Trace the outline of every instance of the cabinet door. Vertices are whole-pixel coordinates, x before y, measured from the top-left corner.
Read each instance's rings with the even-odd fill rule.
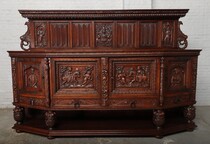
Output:
[[[171,107],[180,105],[184,105],[193,104],[195,101],[193,94],[193,83],[195,83],[196,74],[197,68],[196,66],[197,58],[185,57],[177,57],[173,58],[166,58],[165,69],[165,95],[164,102],[165,106],[169,106]]]
[[[48,74],[47,63],[47,59],[39,58],[17,58],[17,82],[18,88],[19,104],[24,105],[31,107],[44,107],[49,105],[48,94],[49,96],[48,89]]]
[[[100,67],[99,59],[95,58],[53,58],[51,61],[51,78],[52,82],[51,84],[52,102],[52,106],[58,108],[67,108],[72,109],[77,108],[81,109],[83,108],[94,107],[99,105],[100,93],[100,78],[99,71]]]
[[[113,58],[111,59],[110,60],[110,66],[109,70],[111,75],[110,80],[111,84],[110,85],[110,91],[111,105],[114,106],[121,106],[142,107],[147,107],[156,106],[158,102],[158,93],[159,95],[158,86],[159,86],[158,79],[158,67],[157,63],[158,59],[156,58]]]

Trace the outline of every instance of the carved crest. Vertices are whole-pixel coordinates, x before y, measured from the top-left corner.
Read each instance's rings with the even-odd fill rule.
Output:
[[[111,47],[113,42],[112,43],[113,39],[113,35],[112,32],[113,32],[112,28],[112,24],[108,24],[109,23],[105,24],[96,24],[96,46],[99,47]]]
[[[29,44],[31,44],[30,40],[31,42],[31,37],[29,29],[29,22],[26,22],[25,25],[27,25],[27,30],[25,34],[20,37],[21,42],[20,45],[21,48],[26,51],[30,49],[31,45]]]

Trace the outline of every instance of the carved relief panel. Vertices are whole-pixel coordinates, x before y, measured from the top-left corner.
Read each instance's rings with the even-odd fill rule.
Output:
[[[32,96],[36,96],[43,97],[46,95],[45,90],[45,85],[47,85],[47,83],[45,83],[45,75],[44,59],[35,58],[37,59],[31,58],[18,58],[17,61],[18,67],[17,65],[18,74],[17,72],[18,86],[19,94],[22,96],[26,96],[29,94]]]
[[[151,22],[142,22],[144,23],[140,23],[140,47],[155,47],[157,44],[157,23]]]
[[[76,58],[70,58],[66,59],[58,58],[59,59],[54,58],[56,59],[52,59],[52,73],[51,78],[52,76],[55,82],[53,88],[53,94],[55,97],[60,96],[65,96],[73,98],[74,97],[78,98],[79,94],[82,98],[84,96],[86,97],[91,96],[92,98],[98,96],[99,89],[98,84],[100,81],[98,69],[99,69],[99,61],[98,59]]]
[[[72,41],[72,47],[81,48],[89,48],[91,44],[91,23],[85,22],[73,22],[72,25],[72,36],[73,34]]]
[[[35,39],[35,47],[40,48],[48,47],[47,46],[47,41],[48,43],[47,34],[47,23],[45,22],[35,22],[34,27],[35,25],[35,33],[34,31]]]
[[[95,26],[95,43],[96,47],[112,47],[113,45],[113,23],[96,23]]]
[[[110,62],[110,67],[111,81],[111,85],[110,89],[112,94],[112,96],[121,96],[125,95],[134,96],[139,96],[147,94],[150,95],[156,95],[156,84],[154,84],[156,80],[156,74],[157,74],[155,70],[156,66],[156,59],[154,58],[146,59],[148,58],[128,58],[120,59],[115,58],[117,59],[111,59]]]
[[[136,40],[135,40],[136,38],[136,23],[132,22],[134,23],[129,23],[123,22],[125,23],[121,22],[118,22],[117,25],[117,47],[122,48],[135,48],[136,46],[136,42],[135,44]]]
[[[180,57],[178,58],[168,58],[167,61],[166,73],[165,77],[168,89],[169,90],[186,90],[190,87],[189,82],[190,84],[190,76],[191,74],[189,72],[191,68],[190,65],[190,60],[187,56],[186,58],[182,57],[180,59]]]
[[[175,29],[174,25],[174,21],[163,21],[162,26],[162,46],[165,47],[173,47],[174,45],[175,36],[174,35]]]

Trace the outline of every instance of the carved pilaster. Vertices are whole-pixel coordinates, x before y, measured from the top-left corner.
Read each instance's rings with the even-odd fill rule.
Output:
[[[195,107],[193,106],[187,106],[189,107],[185,107],[184,110],[184,116],[187,120],[189,124],[194,123],[192,120],[195,118]]]
[[[187,40],[188,36],[183,33],[180,28],[180,25],[184,24],[180,21],[179,20],[178,27],[178,33],[177,37],[178,47],[184,49],[188,46],[188,41]]]
[[[21,124],[23,122],[25,114],[24,112],[24,108],[17,106],[13,109],[14,119],[17,123],[17,124]]]
[[[164,105],[163,104],[164,98],[164,91],[163,93],[164,87],[164,57],[161,57],[160,66],[160,106]]]
[[[31,42],[30,43],[31,39],[31,35],[29,29],[29,24],[31,23],[27,22],[24,24],[27,25],[27,30],[25,34],[20,37],[21,42],[20,45],[21,48],[26,51],[30,49],[31,45],[30,46]]]
[[[107,106],[108,104],[109,95],[108,94],[108,59],[106,58],[101,58],[102,66],[102,76],[101,74],[102,82],[102,106]]]
[[[196,88],[197,74],[197,57],[194,57],[192,60],[192,91],[191,100],[195,102]]]
[[[169,47],[173,46],[173,40],[174,42],[173,38],[174,39],[173,35],[174,31],[174,23],[173,22],[165,21],[167,22],[163,22],[162,35],[162,42],[163,46]]]
[[[49,73],[50,63],[49,58],[45,58],[44,61],[44,75],[43,76],[44,80],[45,92],[46,98],[45,96],[46,100],[45,98],[46,102],[46,106],[49,107],[50,102],[49,101],[50,98],[48,97],[50,96],[49,91],[50,91],[49,88]]]
[[[46,27],[47,27],[46,23],[35,23],[35,46],[38,47],[42,47],[40,48],[45,47],[47,46],[47,32]]]
[[[16,69],[16,58],[12,58],[11,60],[12,70],[12,75],[13,89],[13,95],[14,101],[13,99],[14,103],[16,103],[18,102],[18,98],[17,93],[18,93],[17,88],[17,84]]]
[[[46,126],[50,129],[48,130],[52,130],[53,126],[55,125],[56,117],[56,113],[52,111],[49,111],[45,112],[45,122]]]
[[[157,130],[160,130],[162,126],[165,122],[165,114],[163,110],[154,110],[153,113],[153,122],[154,124],[157,128]]]

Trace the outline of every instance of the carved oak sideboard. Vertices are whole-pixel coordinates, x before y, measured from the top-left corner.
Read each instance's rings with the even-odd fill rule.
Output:
[[[189,130],[193,130],[196,126],[193,121],[195,117],[195,104],[197,64],[197,60],[200,50],[196,50],[184,49],[188,46],[187,37],[180,29],[181,23],[178,18],[185,16],[188,11],[187,9],[173,9],[169,10],[90,10],[78,11],[66,10],[20,10],[21,15],[29,20],[25,23],[28,29],[25,34],[20,37],[21,41],[19,46],[25,51],[8,51],[11,59],[13,86],[14,107],[14,118],[17,123],[12,127],[18,132],[27,132],[47,136],[49,139],[57,136],[152,136],[161,137],[168,134]]]

